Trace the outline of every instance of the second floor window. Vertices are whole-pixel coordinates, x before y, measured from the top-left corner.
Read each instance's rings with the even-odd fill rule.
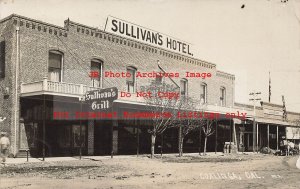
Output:
[[[4,78],[5,74],[5,41],[0,41],[0,78]]]
[[[226,91],[225,87],[221,87],[220,90],[220,106],[226,106]]]
[[[127,92],[132,93],[136,92],[135,91],[136,78],[135,76],[136,72],[136,68],[130,66],[128,67],[127,68],[127,73],[130,73],[131,75],[131,77],[129,77],[126,79],[127,91]]]
[[[202,104],[207,103],[207,85],[204,83],[203,82],[200,86],[200,103]]]
[[[94,87],[102,87],[102,71],[103,63],[102,61],[97,59],[93,59],[91,62],[91,68],[90,72],[91,82],[91,86]]]
[[[157,84],[161,84],[163,80],[163,78],[161,77],[157,77],[156,76],[155,81]]]
[[[180,95],[183,96],[187,96],[188,82],[186,79],[182,79],[181,81],[180,79]]]
[[[48,71],[48,80],[57,82],[61,82],[62,80],[62,69],[63,57],[62,53],[61,53],[57,51],[50,51],[49,54]]]

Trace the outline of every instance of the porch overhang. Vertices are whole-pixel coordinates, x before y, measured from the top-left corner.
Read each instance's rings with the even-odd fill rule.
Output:
[[[276,125],[281,126],[285,126],[296,127],[296,125],[294,123],[280,120],[272,119],[258,117],[254,119],[256,120],[255,121],[259,123],[268,124]],[[253,121],[253,118],[248,118],[249,121]]]
[[[50,81],[46,78],[42,79],[44,80],[34,82],[26,83],[21,83],[21,92],[20,96],[25,97],[43,95],[48,95],[68,97],[79,98],[83,98],[87,91],[97,90],[101,88],[92,87],[82,84],[77,84],[61,82]],[[252,111],[242,109],[235,107],[231,107],[221,106],[209,104],[199,104],[193,111],[202,111],[214,113],[218,113],[224,115],[234,113],[244,113],[247,117],[251,117],[253,113]],[[140,105],[145,106],[146,104],[143,98],[133,94],[133,93],[128,97],[121,97],[121,93],[119,90],[119,98],[113,102],[119,103],[123,103],[133,105]]]

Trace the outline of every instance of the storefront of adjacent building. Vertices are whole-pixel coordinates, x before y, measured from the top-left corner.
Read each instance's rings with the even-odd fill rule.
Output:
[[[279,150],[280,148],[280,142],[282,141],[282,137],[284,137],[291,142],[292,142],[298,145],[300,141],[299,134],[300,129],[297,120],[299,120],[300,114],[293,112],[286,112],[286,118],[284,118],[285,110],[283,106],[266,102],[260,102],[260,106],[256,107],[255,122],[253,126],[253,117],[247,119],[247,120],[240,129],[238,139],[238,144],[243,147],[243,150],[248,151],[255,151],[264,147],[268,147],[272,149]],[[248,109],[253,112],[253,106],[235,103],[235,106],[244,109]]]
[[[245,113],[245,118],[251,119],[253,115],[253,108],[234,104],[235,82],[235,76],[217,70],[215,64],[194,58],[188,54],[186,55],[113,34],[81,24],[66,20],[64,27],[58,26],[17,15],[12,15],[0,21],[1,47],[1,74],[0,83],[2,94],[0,102],[1,107],[0,117],[7,117],[1,124],[0,130],[7,132],[11,140],[11,154],[21,156],[24,151],[29,149],[31,156],[63,156],[78,155],[81,148],[83,155],[98,155],[119,154],[150,153],[151,138],[148,131],[151,126],[151,121],[142,119],[113,119],[104,115],[103,119],[74,119],[75,111],[88,111],[88,104],[80,100],[87,91],[103,88],[117,87],[119,93],[118,98],[114,101],[112,110],[120,114],[145,110],[145,104],[142,98],[136,95],[140,88],[156,78],[148,77],[154,72],[170,73],[175,76],[164,78],[179,87],[180,94],[192,97],[205,105],[205,111],[218,113],[224,116],[214,122],[217,130],[208,140],[208,151],[222,151],[225,141],[240,144],[250,152],[253,147],[253,128],[244,126],[251,123],[245,121],[241,122],[241,117],[225,118],[226,113]],[[165,152],[177,152],[178,146],[178,132],[177,128],[166,129],[163,135],[157,137],[157,147],[161,146]],[[186,152],[195,152],[204,148],[199,130],[190,133],[185,140],[184,144]],[[267,123],[265,119],[270,119],[270,131],[268,136],[272,136],[269,141],[273,140],[274,128],[277,124],[284,128],[291,125],[287,122],[274,122],[275,118],[267,118],[264,113],[259,121],[263,124]],[[187,77],[187,72],[208,73],[212,76],[204,79],[200,77]],[[147,77],[137,76],[137,73],[150,73]],[[118,76],[122,73],[131,73],[131,77]],[[131,94],[131,97],[122,97],[121,92],[125,94]],[[260,133],[261,142],[266,138]],[[94,77],[91,77],[91,73],[100,73]],[[293,119],[300,115],[295,113]]]

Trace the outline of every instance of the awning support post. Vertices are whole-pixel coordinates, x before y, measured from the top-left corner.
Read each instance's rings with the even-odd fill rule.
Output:
[[[258,129],[258,123],[257,121],[256,128],[256,146],[257,154],[259,152],[259,148],[258,137],[259,130]]]
[[[267,126],[267,145],[269,149],[269,123]]]
[[[277,138],[276,136],[277,144],[277,151],[279,149],[278,144],[278,139],[279,141],[278,136],[278,124],[277,127]]]

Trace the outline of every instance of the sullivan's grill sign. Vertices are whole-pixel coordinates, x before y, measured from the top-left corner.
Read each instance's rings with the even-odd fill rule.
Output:
[[[90,106],[91,110],[95,111],[100,110],[106,110],[112,107],[112,104],[114,100],[118,98],[118,91],[116,87],[114,87],[110,88],[102,89],[98,90],[88,91],[85,95],[85,101],[90,104]]]
[[[110,16],[108,16],[106,25],[105,30],[106,28],[107,32],[113,33],[118,35],[136,40],[141,42],[160,47],[166,49],[170,50],[186,55],[193,56],[193,53],[191,53],[191,47],[188,43],[175,39],[171,37],[152,30],[133,24],[117,18]]]

